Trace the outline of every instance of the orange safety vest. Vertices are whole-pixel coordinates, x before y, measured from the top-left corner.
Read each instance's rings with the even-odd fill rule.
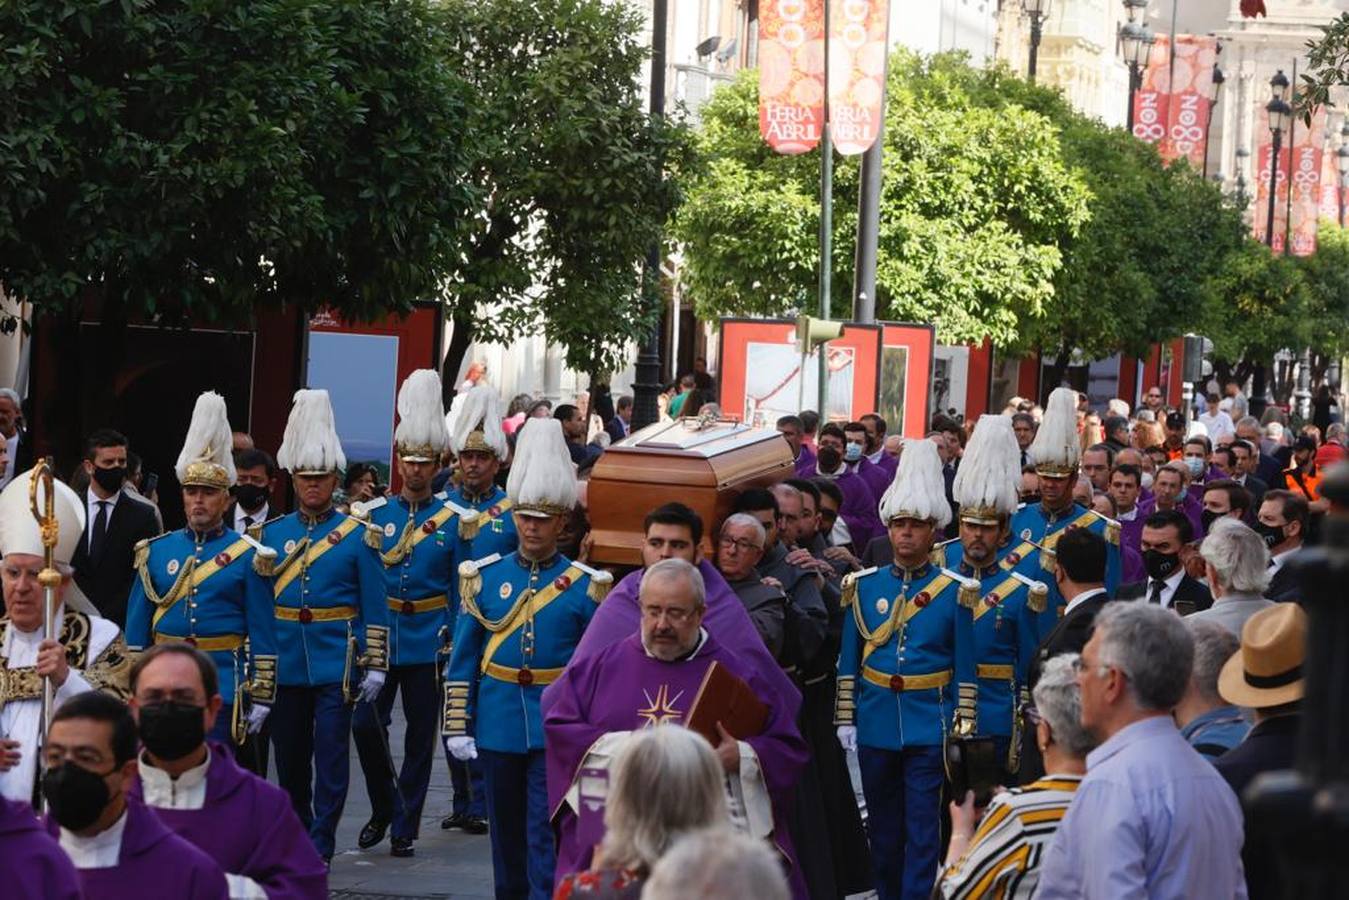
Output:
[[[1284,470],[1286,490],[1301,492],[1308,502],[1314,502],[1320,499],[1319,494],[1319,487],[1322,477],[1321,473],[1313,467],[1311,473],[1305,475],[1300,472],[1297,465]]]

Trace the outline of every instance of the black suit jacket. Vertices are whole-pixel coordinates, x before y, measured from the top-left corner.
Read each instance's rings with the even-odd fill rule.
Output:
[[[1177,608],[1177,602],[1194,604],[1191,612],[1203,611],[1212,606],[1213,600],[1208,587],[1198,580],[1185,575],[1179,584],[1171,602],[1171,608]],[[1147,600],[1149,594],[1148,579],[1122,586],[1117,593],[1118,600]]]
[[[1275,601],[1300,601],[1301,586],[1290,564],[1291,560],[1286,560],[1284,564],[1275,572],[1265,593],[1266,598]]]
[[[1249,515],[1246,520],[1248,524],[1253,523],[1256,519],[1265,494],[1268,490],[1268,484],[1262,479],[1254,475],[1248,475],[1244,485],[1252,497],[1252,504],[1249,511]]]
[[[1281,486],[1283,466],[1276,457],[1261,451],[1257,462],[1256,477],[1268,486],[1277,484]]]
[[[136,542],[156,536],[159,530],[153,507],[124,493],[118,498],[110,516],[104,542],[98,559],[90,559],[87,528],[82,536],[72,559],[76,583],[104,617],[124,628],[128,598],[134,576],[134,553]],[[80,493],[82,503],[87,503],[87,488]]]
[[[1240,799],[1251,782],[1261,773],[1294,768],[1297,735],[1301,720],[1300,715],[1287,715],[1272,718],[1256,724],[1241,743],[1217,759],[1213,764]],[[1272,833],[1259,822],[1247,815],[1245,837],[1242,855],[1249,897],[1253,900],[1283,897],[1282,887],[1288,880],[1280,871],[1279,854],[1275,852],[1271,841]]]

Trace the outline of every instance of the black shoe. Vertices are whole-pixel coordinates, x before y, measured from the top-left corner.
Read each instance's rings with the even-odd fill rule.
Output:
[[[456,812],[442,819],[440,826],[443,830],[465,827],[465,822],[467,818],[464,814]]]
[[[391,838],[391,855],[395,857],[405,858],[414,856],[413,839],[401,838]]]
[[[390,824],[388,820],[372,817],[363,827],[358,836],[358,848],[363,849],[368,849],[382,842]]]
[[[486,834],[489,829],[488,822],[485,818],[468,815],[464,815],[461,827],[465,833],[473,835],[479,835]]]

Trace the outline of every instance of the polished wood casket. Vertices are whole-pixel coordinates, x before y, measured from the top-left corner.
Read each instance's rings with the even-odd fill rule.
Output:
[[[793,458],[787,441],[774,429],[752,427],[734,420],[707,421],[690,418],[651,425],[610,446],[595,464],[586,490],[593,543],[590,563],[611,566],[640,566],[644,518],[652,509],[674,500],[689,505],[704,521],[703,555],[713,556],[713,541],[723,519],[730,514],[735,498],[748,487],[767,487],[793,476]]]

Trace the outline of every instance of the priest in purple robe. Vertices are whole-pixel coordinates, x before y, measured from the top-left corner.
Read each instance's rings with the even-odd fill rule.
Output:
[[[128,796],[150,808],[162,823],[210,856],[225,871],[232,896],[257,896],[262,892],[271,900],[324,900],[327,896],[327,869],[301,823],[286,792],[238,766],[226,746],[205,740],[223,703],[218,691],[218,675],[210,657],[186,643],[157,644],[142,655],[131,671],[132,706],[143,748],[138,773],[128,788]]]
[[[15,900],[78,900],[81,896],[78,873],[69,858],[59,845],[42,827],[30,803],[10,800],[0,796],[0,855],[6,875],[5,896]]]
[[[720,665],[745,682],[770,711],[761,733],[737,741],[718,722],[716,751],[726,773],[732,808],[738,812],[739,826],[752,836],[772,842],[789,868],[797,896],[806,896],[788,839],[787,824],[793,788],[805,764],[808,750],[795,725],[795,709],[786,709],[777,692],[752,666],[716,641],[703,626],[706,599],[705,584],[696,566],[675,557],[648,567],[641,581],[641,630],[585,659],[571,664],[553,687],[553,701],[544,721],[551,820],[558,839],[556,879],[586,869],[594,849],[578,837],[579,777],[582,768],[605,767],[626,733],[659,724],[685,724],[711,666]]]
[[[668,558],[680,558],[696,566],[704,581],[706,592],[706,604],[702,625],[719,645],[737,656],[763,679],[773,694],[794,720],[801,701],[800,693],[769,652],[739,598],[715,567],[702,558],[699,549],[704,527],[700,517],[689,507],[680,503],[669,503],[655,509],[645,517],[643,552],[644,567]],[[628,574],[613,587],[594,615],[573,655],[568,667],[638,633],[641,621],[641,609],[638,596],[643,569]],[[550,685],[542,697],[542,709],[545,717],[556,694],[555,686]]]
[[[43,752],[46,768],[41,788],[49,809],[45,825],[78,870],[81,891],[86,900],[141,900],[149,896],[219,900],[229,897],[225,875],[210,857],[186,840],[172,833],[150,810],[126,795],[136,770],[136,724],[124,703],[103,692],[86,692],[67,701],[55,712]]]

